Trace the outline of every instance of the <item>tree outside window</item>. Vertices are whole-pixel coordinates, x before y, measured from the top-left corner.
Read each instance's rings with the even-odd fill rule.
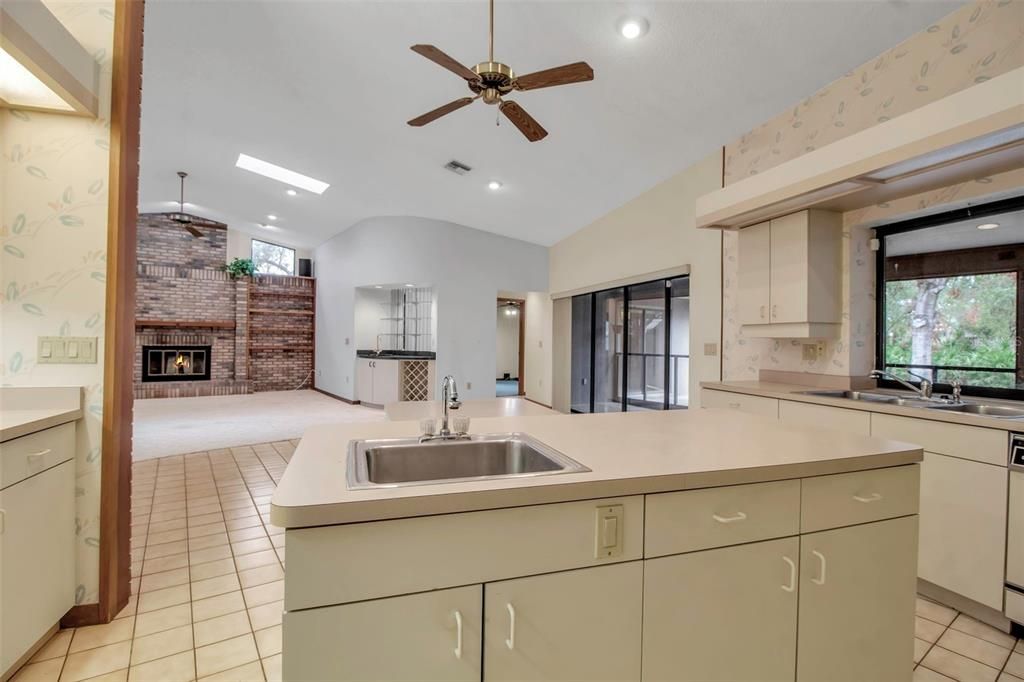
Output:
[[[253,239],[252,244],[252,256],[255,272],[260,274],[281,275],[295,275],[295,250],[278,245]]]

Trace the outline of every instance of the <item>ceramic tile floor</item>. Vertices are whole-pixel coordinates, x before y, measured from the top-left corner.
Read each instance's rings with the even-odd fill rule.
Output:
[[[112,623],[59,631],[13,678],[16,682],[74,682],[83,681],[175,682],[193,680],[235,680],[241,682],[273,682],[281,679],[281,623],[285,551],[284,530],[269,524],[270,498],[298,441],[284,441],[140,461],[133,465],[132,518],[132,596],[128,605]]]
[[[111,624],[59,631],[12,680],[16,682],[75,682],[86,681],[173,682],[193,680],[233,680],[239,682],[274,682],[281,679],[281,622],[285,557],[284,531],[269,524],[269,501],[298,441],[284,441],[147,460],[133,464],[132,596],[128,606]],[[1020,641],[934,602],[918,597],[913,682],[1024,682],[1024,640]]]

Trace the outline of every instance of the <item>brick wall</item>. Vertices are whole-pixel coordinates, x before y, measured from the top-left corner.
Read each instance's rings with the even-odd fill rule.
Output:
[[[204,236],[196,239],[181,226],[163,214],[141,214],[138,223],[138,257],[136,313],[135,398],[177,397],[230,394],[312,387],[315,281],[307,278],[262,275],[233,281],[224,270],[227,252],[227,232],[225,227],[201,227]],[[211,345],[211,377],[210,381],[142,382],[142,345]],[[188,323],[168,326],[169,322]]]

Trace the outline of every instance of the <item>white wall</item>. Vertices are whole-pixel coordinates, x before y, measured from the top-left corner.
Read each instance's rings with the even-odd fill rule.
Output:
[[[384,282],[408,282],[433,287],[437,300],[436,318],[437,378],[452,373],[458,380],[463,398],[490,398],[495,394],[495,353],[496,345],[495,304],[499,290],[540,291],[548,290],[548,252],[541,246],[503,237],[447,222],[413,217],[381,217],[364,220],[316,248],[314,255],[317,265],[317,387],[348,399],[354,398],[355,322],[355,287]]]
[[[689,386],[692,406],[699,407],[699,382],[720,379],[722,238],[720,231],[696,229],[695,199],[722,186],[722,153],[718,151],[556,244],[550,249],[550,289],[556,293],[597,286],[607,282],[688,265],[690,269],[690,338],[691,356]],[[561,397],[557,409],[567,409],[569,370],[565,348],[570,334],[564,309],[554,330],[554,342],[560,346],[553,369],[553,381],[558,382],[554,394]],[[715,353],[705,354],[705,344],[715,344]]]
[[[496,308],[496,378],[501,378],[506,372],[513,378],[518,378],[519,358],[519,330],[520,318],[518,313],[514,315],[505,314],[509,306],[501,305]]]
[[[526,303],[524,353],[525,392],[527,398],[546,405],[552,405],[552,300],[547,292],[528,292],[525,297]]]

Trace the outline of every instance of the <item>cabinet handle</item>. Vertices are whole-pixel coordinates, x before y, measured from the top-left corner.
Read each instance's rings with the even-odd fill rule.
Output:
[[[760,309],[760,319],[764,319],[765,318],[766,310],[766,306],[761,304]]]
[[[52,449],[46,449],[30,454],[26,457],[29,463],[35,463],[39,460],[52,452]]]
[[[781,588],[783,591],[791,593],[795,591],[796,587],[796,564],[792,559],[784,555],[782,558],[789,568],[790,574],[788,585],[782,585]]]
[[[728,407],[732,409],[739,409],[742,405],[738,402],[731,402],[733,403],[728,403]]]
[[[0,509],[0,536],[5,532],[5,527],[6,513],[4,509]]]
[[[771,308],[771,315],[772,319],[778,318],[777,317],[777,305],[773,304]]]
[[[509,636],[505,643],[509,650],[514,650],[515,644],[515,630],[516,616],[514,607],[511,603],[507,603],[506,607],[509,614]]]
[[[719,523],[726,524],[744,520],[748,517],[744,512],[738,511],[735,515],[726,517],[718,514],[712,514],[712,518]]]
[[[825,584],[826,580],[826,571],[827,565],[825,556],[817,550],[813,550],[811,554],[818,559],[820,564],[819,578],[812,578],[810,582],[820,586]]]
[[[859,502],[864,503],[869,503],[881,500],[883,496],[879,493],[876,492],[866,496],[858,495],[853,495],[853,499]]]
[[[454,614],[456,625],[456,646],[454,650],[454,654],[456,658],[461,660],[462,654],[463,626],[462,617],[460,611],[456,610]]]

